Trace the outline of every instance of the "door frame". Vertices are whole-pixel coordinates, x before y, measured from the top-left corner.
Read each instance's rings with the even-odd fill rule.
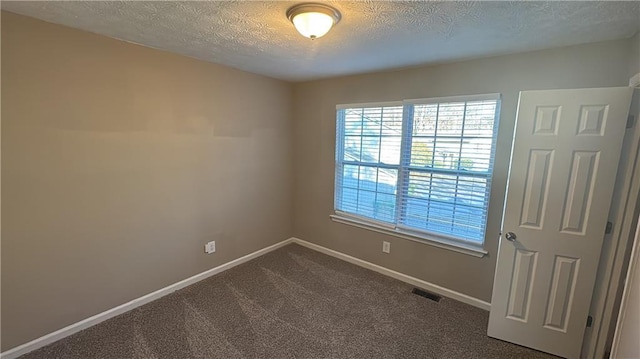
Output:
[[[634,305],[630,305],[630,301],[633,300],[634,292],[634,286],[637,287],[640,283],[637,282],[640,280],[640,267],[638,267],[640,256],[639,247],[640,243],[640,227],[637,227],[626,277],[626,283],[624,287],[618,319],[615,328],[613,341],[611,351],[611,358],[617,358],[622,344],[626,347],[630,346],[638,348],[633,342],[629,343],[634,340],[624,335],[628,332],[633,330],[633,318],[637,318],[633,313],[633,309],[638,308]],[[632,328],[628,328],[624,325],[632,325]]]
[[[593,318],[592,326],[586,329],[583,342],[582,353],[582,358],[603,358],[608,349],[607,344],[610,338],[613,320],[617,317],[616,307],[619,305],[617,299],[619,291],[623,287],[625,259],[628,256],[638,217],[636,212],[640,201],[640,128],[638,124],[640,117],[640,90],[636,88],[633,95],[630,113],[635,119],[633,127],[627,130],[629,144],[623,148],[623,157],[627,153],[626,159],[621,157],[616,187],[614,191],[614,201],[610,210],[609,219],[613,224],[612,233],[605,235],[595,286],[589,312]]]

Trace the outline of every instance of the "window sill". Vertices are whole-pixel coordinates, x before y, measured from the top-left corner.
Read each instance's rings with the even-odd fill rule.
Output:
[[[355,218],[351,218],[335,214],[330,216],[331,220],[335,222],[353,226],[396,237],[413,241],[420,243],[437,247],[476,257],[481,258],[487,255],[489,253],[480,247],[453,242],[415,234],[384,226],[362,220]]]

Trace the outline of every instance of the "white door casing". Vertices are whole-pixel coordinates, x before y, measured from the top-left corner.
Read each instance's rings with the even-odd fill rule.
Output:
[[[640,343],[638,343],[638,338],[640,334],[640,302],[640,218],[636,227],[635,236],[628,269],[617,322],[615,328],[615,333],[612,345],[611,356],[612,359],[636,358],[640,358]]]
[[[497,261],[488,331],[489,336],[569,358],[579,357],[616,175],[632,90],[625,87],[568,90],[522,91],[520,95],[500,242]],[[508,231],[517,236],[513,242],[506,239]]]

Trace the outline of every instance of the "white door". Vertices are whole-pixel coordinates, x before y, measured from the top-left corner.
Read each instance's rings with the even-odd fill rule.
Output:
[[[488,331],[489,336],[569,358],[579,357],[613,190],[622,142],[626,125],[632,90],[625,88],[532,91],[522,91],[520,95],[500,244],[498,254]]]

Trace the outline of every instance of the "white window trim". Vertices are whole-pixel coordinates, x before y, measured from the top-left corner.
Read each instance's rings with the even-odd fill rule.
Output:
[[[441,248],[476,257],[482,258],[489,253],[484,248],[486,238],[480,243],[467,242],[464,239],[426,231],[405,229],[395,224],[387,223],[341,211],[335,210],[335,214],[330,215],[330,219],[335,222],[360,228]],[[352,108],[361,108],[395,106],[416,105],[449,102],[462,102],[496,100],[500,106],[501,93],[484,94],[453,96],[430,98],[410,99],[399,101],[373,102],[365,103],[340,104],[336,105],[336,110],[342,110]],[[499,116],[501,108],[497,107],[495,116]],[[494,125],[496,131],[499,121],[498,117]],[[497,139],[495,137],[493,145],[495,151]],[[403,137],[405,130],[405,125],[403,120]],[[336,156],[342,157],[341,153],[336,152]],[[493,170],[488,179],[492,180]]]
[[[360,228],[383,234],[392,236],[424,244],[476,257],[481,258],[487,255],[488,251],[484,250],[481,246],[466,244],[452,240],[440,239],[437,236],[424,233],[411,232],[400,229],[386,223],[374,221],[357,216],[354,216],[339,212],[335,214],[330,215],[330,219],[335,222]]]
[[[336,105],[336,110],[341,110],[355,108],[365,108],[380,107],[384,107],[403,106],[405,102],[401,101],[388,101],[386,102],[376,102],[360,103],[346,104],[342,104]]]
[[[484,101],[495,100],[497,101],[501,99],[501,95],[498,93],[489,93],[491,94],[469,95],[432,98],[409,99],[401,101],[404,104],[428,104],[448,102],[461,102]]]

